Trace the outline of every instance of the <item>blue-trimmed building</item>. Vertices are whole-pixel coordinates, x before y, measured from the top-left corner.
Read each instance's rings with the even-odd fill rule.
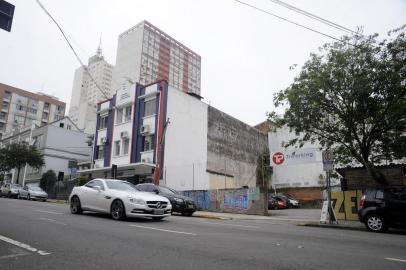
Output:
[[[93,152],[93,168],[80,171],[82,175],[94,177],[112,177],[112,166],[117,165],[117,178],[125,179],[134,183],[147,182],[153,182],[166,185],[179,190],[187,190],[225,188],[231,188],[245,186],[255,186],[255,170],[258,153],[267,148],[266,136],[257,130],[201,101],[199,97],[171,87],[163,80],[144,86],[139,84],[125,85],[110,99],[98,103],[96,129]]]

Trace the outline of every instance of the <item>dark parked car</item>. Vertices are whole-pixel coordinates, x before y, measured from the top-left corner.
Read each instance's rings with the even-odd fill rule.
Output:
[[[283,197],[287,200],[287,204],[288,208],[300,208],[300,202],[292,196],[288,194],[277,194],[282,197]]]
[[[145,183],[143,184],[139,184],[135,187],[141,191],[156,193],[160,195],[169,199],[172,205],[172,212],[180,213],[183,215],[191,216],[196,210],[196,205],[193,199],[180,194],[176,191],[168,187],[160,186],[150,183]]]
[[[277,195],[270,195],[268,201],[268,209],[284,209],[288,208],[288,200],[285,196]]]
[[[360,209],[358,213],[360,222],[364,223],[367,229],[374,232],[384,232],[390,227],[406,227],[406,187],[395,187],[375,188],[366,190],[360,201]]]

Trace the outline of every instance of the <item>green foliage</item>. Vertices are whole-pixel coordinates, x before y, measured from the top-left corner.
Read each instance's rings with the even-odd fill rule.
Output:
[[[13,143],[4,148],[1,149],[0,154],[0,167],[2,171],[7,171],[13,168],[16,168],[18,172],[18,177],[20,173],[20,169],[27,164],[32,167],[40,169],[44,164],[43,155],[37,150],[35,146],[31,146],[25,143]]]
[[[276,127],[286,126],[295,131],[298,137],[286,143],[285,146],[294,145],[302,146],[306,142],[313,142],[318,141],[324,149],[332,149],[337,160],[342,165],[346,165],[356,162],[364,165],[371,176],[378,182],[382,184],[386,183],[385,177],[374,166],[383,161],[390,161],[404,157],[406,152],[406,51],[405,25],[403,27],[388,33],[388,39],[378,42],[378,34],[364,38],[358,35],[343,38],[343,42],[336,42],[324,45],[319,54],[312,54],[290,86],[276,94],[274,100],[275,106],[288,106],[283,116],[279,117],[275,112],[269,114],[269,120],[273,121]]]
[[[81,186],[85,184],[89,181],[89,178],[85,176],[81,176],[78,178],[77,185],[80,186]]]
[[[40,187],[44,190],[48,192],[55,184],[57,180],[57,178],[56,174],[53,170],[49,170],[43,174],[40,180]]]
[[[270,165],[270,154],[268,149],[267,149],[260,153],[257,159],[256,176],[256,185],[261,187],[265,185],[265,187],[270,180],[273,172],[273,168]]]

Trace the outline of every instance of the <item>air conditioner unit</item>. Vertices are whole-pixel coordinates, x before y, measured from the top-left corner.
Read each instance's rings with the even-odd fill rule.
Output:
[[[151,163],[151,159],[149,158],[142,158],[141,161],[143,163]]]
[[[150,132],[150,127],[147,125],[142,125],[140,131],[141,134],[146,134]]]
[[[123,138],[128,138],[129,136],[127,131],[124,131],[120,133],[120,137]]]
[[[107,138],[106,137],[102,137],[101,140],[102,145],[103,144],[107,144]]]

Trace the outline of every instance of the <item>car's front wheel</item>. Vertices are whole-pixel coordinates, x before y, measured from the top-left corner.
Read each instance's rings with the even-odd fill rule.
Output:
[[[72,214],[81,214],[82,212],[82,210],[80,200],[77,196],[75,196],[71,198],[70,209]]]
[[[122,201],[118,200],[114,200],[111,206],[111,215],[114,220],[121,220],[125,219],[126,215],[125,214],[125,209],[123,204]]]
[[[374,214],[367,216],[365,223],[367,229],[373,232],[383,232],[387,231],[388,228],[386,222],[383,218],[382,216]]]

